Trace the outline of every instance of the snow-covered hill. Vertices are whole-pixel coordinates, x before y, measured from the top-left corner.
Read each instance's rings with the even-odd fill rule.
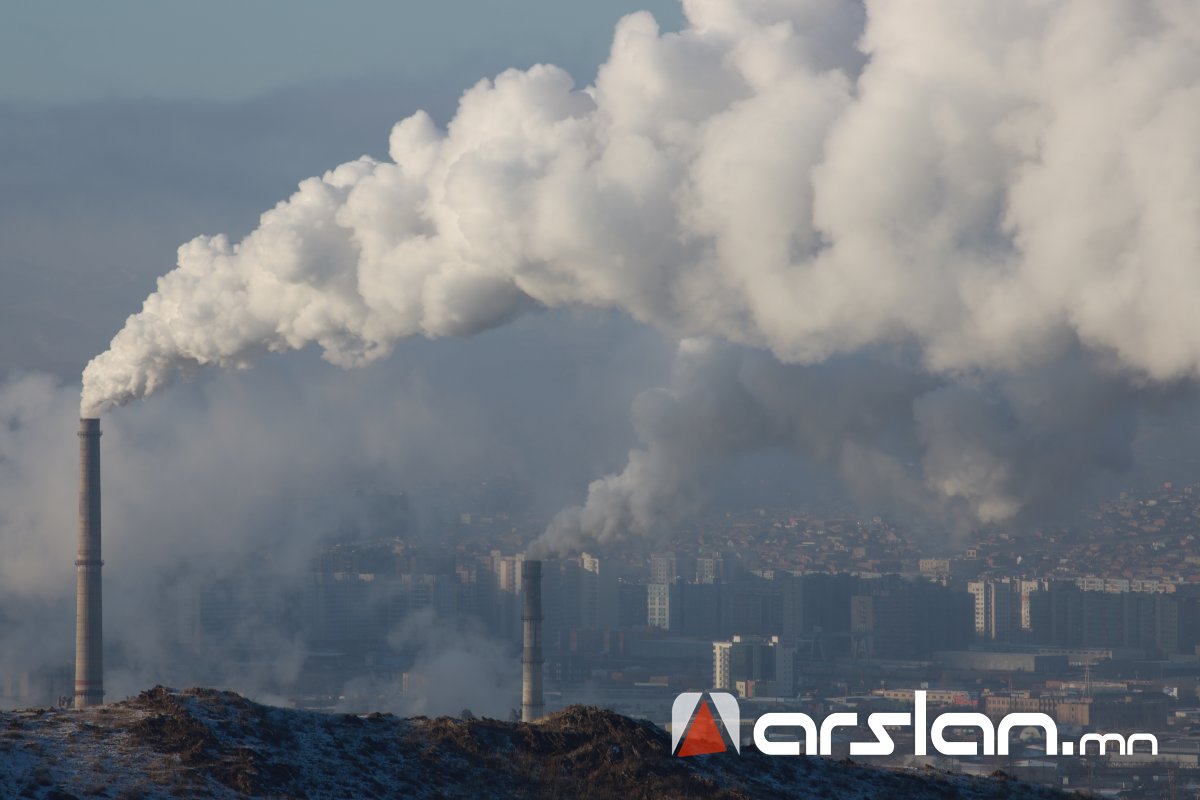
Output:
[[[392,797],[419,798],[463,797],[592,798],[831,798],[853,800],[915,799],[1058,798],[1062,794],[1001,779],[974,779],[934,772],[898,772],[820,758],[773,758],[751,753],[679,758],[669,756],[667,735],[652,725],[589,707],[572,706],[533,726],[483,719],[402,719],[387,715],[334,715],[261,706],[232,693],[203,689],[176,691],[157,686],[136,699],[84,711],[47,709],[0,713],[0,796],[63,800],[70,798],[308,797],[313,798]]]

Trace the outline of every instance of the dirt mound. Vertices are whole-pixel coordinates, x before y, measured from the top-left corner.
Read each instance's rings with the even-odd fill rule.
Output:
[[[190,797],[623,798],[881,798],[1046,798],[1063,796],[1010,780],[971,779],[934,772],[896,772],[818,758],[770,758],[751,751],[685,758],[670,756],[668,736],[652,724],[591,707],[571,706],[533,725],[486,719],[423,718],[403,719],[384,714],[338,715],[266,707],[229,692],[201,689],[180,691],[158,686],[128,701],[82,712],[52,711],[0,713],[0,797]]]

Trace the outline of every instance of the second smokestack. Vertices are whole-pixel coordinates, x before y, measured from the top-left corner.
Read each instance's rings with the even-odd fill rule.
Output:
[[[544,715],[543,687],[542,623],[543,619],[541,601],[541,562],[537,560],[524,560],[522,568],[523,609],[522,706],[521,718],[523,722],[534,722]]]

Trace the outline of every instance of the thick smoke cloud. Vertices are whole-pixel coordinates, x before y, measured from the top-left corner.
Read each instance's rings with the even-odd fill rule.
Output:
[[[769,352],[780,364],[811,365],[894,347],[911,354],[897,376],[871,375],[879,400],[852,403],[828,433],[808,434],[781,408],[803,406],[803,369],[761,366],[788,375],[760,397],[716,367],[709,406],[648,394],[635,413],[647,448],[635,451],[624,474],[594,483],[587,504],[562,516],[554,529],[600,540],[645,530],[686,510],[694,485],[685,455],[706,457],[779,444],[825,453],[854,483],[883,486],[921,506],[994,522],[1039,504],[1045,481],[1077,481],[1077,472],[1126,463],[1128,439],[1112,434],[1132,406],[1198,374],[1200,335],[1193,312],[1200,294],[1200,13],[1180,1],[875,3],[685,0],[686,29],[664,36],[647,13],[624,18],[594,83],[579,90],[565,72],[550,66],[507,72],[468,91],[445,131],[420,112],[392,130],[389,162],[363,158],[306,181],[241,242],[207,235],[180,247],[178,265],[84,373],[82,412],[89,416],[148,394],[204,365],[249,366],[261,353],[317,345],[329,361],[348,367],[380,359],[405,337],[470,336],[543,306],[615,308],[680,338],[697,336]],[[871,437],[892,430],[916,443],[917,474]],[[685,343],[680,372],[696,357]],[[1054,408],[1063,392],[1082,401]]]
[[[938,521],[944,533],[953,534],[980,523],[1006,521],[1018,515],[1056,514],[1099,474],[1131,468],[1138,419],[1150,419],[1178,393],[1178,387],[1139,390],[1079,352],[1046,368],[973,379],[936,376],[913,369],[914,355],[893,348],[834,358],[819,365],[786,365],[765,353],[712,341],[685,340],[679,348],[670,386],[644,392],[633,404],[633,420],[643,446],[631,451],[626,468],[592,482],[584,504],[560,512],[531,550],[535,554],[570,552],[593,543],[614,542],[631,535],[655,537],[668,533],[715,492],[711,475],[717,465],[737,455],[775,447],[783,447],[837,475],[861,504],[895,514]]]

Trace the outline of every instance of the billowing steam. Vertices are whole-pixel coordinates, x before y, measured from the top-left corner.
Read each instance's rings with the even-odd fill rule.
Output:
[[[853,481],[876,473],[916,504],[952,508],[977,520],[1007,519],[1047,490],[1044,480],[1072,480],[1067,454],[1118,467],[1128,447],[1098,434],[1146,388],[1196,377],[1200,356],[1200,9],[1177,0],[849,3],[842,0],[684,0],[687,29],[663,36],[648,13],[624,18],[594,84],[580,90],[555,66],[507,72],[468,91],[445,131],[420,112],[395,126],[386,163],[363,158],[306,181],[241,242],[202,236],[180,248],[178,265],[85,372],[81,413],[88,416],[138,398],[205,364],[245,366],[262,352],[319,345],[328,360],[348,367],[384,357],[404,337],[471,335],[535,308],[573,305],[616,309],[677,335],[730,344],[684,344],[675,387],[644,397],[636,416],[647,449],[635,451],[625,472],[593,483],[587,504],[558,518],[548,538],[608,538],[645,530],[686,509],[696,461],[756,447],[784,445],[825,456]],[[808,367],[847,358],[850,388],[831,425],[816,424],[807,412],[832,404]],[[878,438],[894,435],[917,446],[916,477]],[[900,348],[912,356],[883,371],[865,370],[880,348]]]
[[[644,392],[633,405],[634,427],[644,446],[631,452],[625,469],[592,482],[585,504],[561,511],[531,549],[533,555],[569,552],[596,542],[617,541],[628,535],[663,535],[703,503],[705,473],[730,456],[780,446],[828,467],[866,505],[938,520],[950,534],[977,523],[1008,520],[1021,511],[1051,512],[1097,471],[1119,471],[1130,466],[1137,411],[1154,412],[1174,395],[1167,387],[1136,390],[1129,382],[1078,353],[1046,367],[972,380],[920,373],[903,352],[874,350],[809,366],[783,364],[764,353],[710,341],[684,340],[679,349],[670,386]]]

